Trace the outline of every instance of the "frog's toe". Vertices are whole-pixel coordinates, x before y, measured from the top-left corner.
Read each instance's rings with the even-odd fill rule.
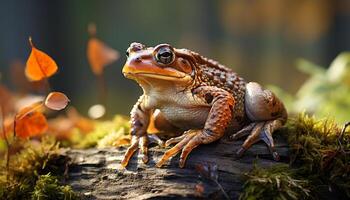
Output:
[[[124,168],[125,167],[128,165],[130,159],[137,149],[138,149],[139,145],[139,137],[135,136],[132,136],[131,143],[131,144],[126,151],[126,152],[122,161],[121,160],[121,164]]]
[[[140,150],[141,156],[143,163],[147,163],[149,161],[148,152],[148,147],[149,143],[158,143],[158,145],[163,147],[164,146],[164,142],[155,135],[151,134],[153,135],[136,136],[134,134],[131,139],[131,144],[126,151],[126,152],[122,161],[121,160],[121,165],[122,167],[126,167],[128,165],[129,161],[134,154],[139,148]]]
[[[147,163],[149,159],[148,156],[148,136],[144,136],[140,138],[140,140],[139,145],[141,150],[142,158],[143,163]]]
[[[190,141],[197,133],[196,131],[188,131],[187,133],[179,137],[170,139],[170,141],[168,140],[166,144],[169,145],[178,142],[175,146],[166,151],[162,157],[155,166],[160,167],[164,165],[166,161],[167,161],[172,157],[179,153]]]
[[[149,143],[155,143],[159,145],[161,147],[165,147],[165,143],[155,134],[150,134],[148,135]]]
[[[256,123],[256,124],[245,141],[241,147],[236,153],[238,157],[241,157],[247,149],[248,149],[254,144],[260,140],[262,140],[267,146],[274,160],[278,161],[279,160],[279,156],[275,149],[274,142],[272,135],[273,131],[280,127],[281,126],[280,121],[276,120],[271,120],[273,121],[262,122]]]
[[[256,124],[257,123],[252,123],[246,126],[242,129],[236,133],[231,135],[229,138],[232,140],[236,140],[245,136],[248,136],[251,132],[255,126]]]
[[[191,151],[203,142],[201,141],[200,136],[199,138],[197,134],[196,136],[191,139],[185,147],[184,147],[180,156],[180,159],[179,164],[180,168],[183,168],[185,165],[186,160]]]
[[[165,147],[167,147],[171,145],[172,144],[178,143],[179,142],[185,138],[187,136],[184,134],[182,135],[177,137],[171,138],[165,142]]]

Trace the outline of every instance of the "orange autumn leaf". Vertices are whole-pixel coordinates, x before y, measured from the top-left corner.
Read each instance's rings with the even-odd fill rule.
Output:
[[[96,29],[94,25],[89,25],[89,30],[91,37],[88,42],[87,47],[87,57],[90,64],[92,70],[95,75],[101,75],[103,72],[104,67],[112,63],[118,59],[120,55],[119,56],[119,52],[113,49],[108,46],[103,42],[97,38],[95,37]]]
[[[65,108],[68,104],[70,100],[68,98],[64,93],[58,92],[51,92],[46,98],[45,102],[45,106],[53,110],[61,110]]]
[[[20,119],[16,120],[16,135],[21,138],[27,138],[41,135],[47,131],[48,127],[48,123],[45,116],[40,112],[36,111],[34,111],[27,114]]]
[[[25,70],[25,74],[27,78],[31,81],[38,81],[49,77],[56,73],[58,69],[58,67],[56,63],[52,58],[42,51],[36,48],[33,44],[31,39],[30,37],[29,41],[31,45],[32,49],[31,53],[27,61]]]
[[[40,102],[33,103],[29,106],[24,107],[20,109],[16,116],[16,120],[20,120],[26,116],[27,115],[33,112],[39,112],[37,111],[42,112],[43,110],[43,103],[42,101],[38,101]]]

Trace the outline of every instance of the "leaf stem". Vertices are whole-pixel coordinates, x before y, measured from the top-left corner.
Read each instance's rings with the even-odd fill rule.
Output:
[[[32,48],[34,47],[33,43],[32,42],[32,37],[30,35],[29,40],[29,42]]]
[[[343,144],[342,146],[343,137],[348,126],[350,126],[350,122],[347,122],[343,127],[339,136],[338,137],[338,144],[341,151],[344,151]]]

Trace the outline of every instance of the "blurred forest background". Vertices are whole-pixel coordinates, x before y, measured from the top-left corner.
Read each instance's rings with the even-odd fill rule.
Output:
[[[28,37],[31,35],[37,47],[50,55],[59,64],[60,70],[50,81],[52,87],[67,94],[80,112],[85,114],[91,105],[98,103],[96,83],[96,79],[90,69],[86,56],[86,47],[89,36],[87,29],[89,23],[94,22],[97,26],[97,37],[121,53],[120,59],[105,69],[108,93],[107,109],[109,116],[118,113],[127,114],[142,91],[134,82],[124,78],[121,71],[126,58],[124,54],[130,43],[136,41],[152,46],[162,43],[169,43],[176,47],[191,49],[232,68],[248,81],[257,81],[265,85],[272,84],[294,94],[308,77],[296,69],[296,59],[303,58],[326,68],[336,56],[341,52],[350,50],[350,0],[244,0],[240,1],[182,0],[176,1],[154,0],[149,1],[139,0],[77,0],[73,1],[67,0],[54,1],[50,0],[12,0],[0,2],[0,65],[1,81],[14,89],[10,67],[15,61],[25,62],[30,52]]]

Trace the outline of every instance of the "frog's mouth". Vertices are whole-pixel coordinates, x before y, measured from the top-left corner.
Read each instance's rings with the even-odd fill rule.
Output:
[[[123,69],[123,73],[125,77],[129,78],[146,77],[157,79],[168,80],[172,80],[187,79],[188,77],[189,76],[185,73],[169,67],[162,68],[153,66],[141,66],[143,67],[138,66],[124,65]]]

